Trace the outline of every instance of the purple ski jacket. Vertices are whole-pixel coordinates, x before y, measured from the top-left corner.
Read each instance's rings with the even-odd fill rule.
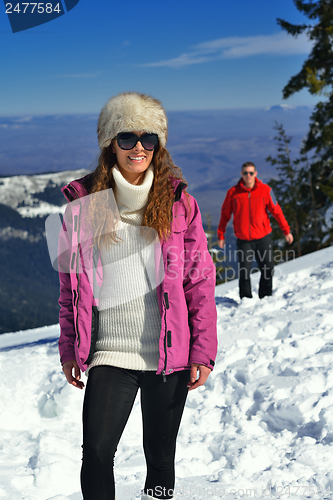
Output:
[[[182,193],[187,184],[175,179],[175,201],[173,207],[173,218],[170,237],[161,243],[161,250],[164,266],[164,279],[157,288],[157,292],[161,317],[161,327],[159,343],[159,361],[157,374],[167,375],[173,372],[190,368],[191,363],[201,364],[213,369],[217,350],[217,333],[216,329],[217,317],[215,302],[215,267],[207,248],[207,240],[202,226],[201,215],[196,201],[192,196]],[[78,235],[80,231],[80,203],[75,203],[70,212],[70,224],[67,217],[62,236],[67,238],[67,252],[63,253],[72,272],[59,272],[60,285],[59,312],[60,328],[59,348],[61,363],[75,359],[83,372],[87,369],[93,354],[98,332],[98,300],[94,296],[92,282],[101,287],[103,276],[102,266],[87,265],[87,255],[91,262],[99,258],[99,249],[80,241]],[[79,199],[88,194],[84,186],[85,178],[70,182],[62,191],[68,201]]]

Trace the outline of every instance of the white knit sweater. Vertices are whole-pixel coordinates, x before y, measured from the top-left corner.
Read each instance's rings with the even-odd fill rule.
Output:
[[[143,183],[139,185],[132,185],[126,181],[116,165],[113,170],[115,185],[115,195],[120,215],[121,221],[117,229],[117,234],[121,241],[102,248],[101,257],[103,268],[103,283],[99,298],[99,331],[95,351],[89,368],[99,365],[109,365],[136,370],[157,370],[159,355],[158,349],[161,324],[161,320],[156,288],[152,288],[149,277],[149,266],[154,260],[153,245],[149,245],[143,234],[141,225],[142,217],[148,201],[148,196],[153,180],[153,166],[148,167]]]

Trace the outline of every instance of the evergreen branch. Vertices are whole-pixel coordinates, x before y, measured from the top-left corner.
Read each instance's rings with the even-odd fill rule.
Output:
[[[297,37],[297,36],[305,31],[305,30],[309,28],[309,26],[305,24],[299,25],[294,25],[287,22],[279,18],[277,18],[277,22],[281,27],[283,29],[293,36]]]

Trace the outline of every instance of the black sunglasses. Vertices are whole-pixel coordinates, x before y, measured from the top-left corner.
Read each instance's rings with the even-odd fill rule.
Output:
[[[243,170],[242,175],[249,175],[253,176],[255,173],[254,171],[244,171]]]
[[[133,149],[138,142],[140,142],[143,148],[148,151],[153,151],[157,147],[158,143],[158,135],[151,133],[145,133],[139,137],[135,134],[131,132],[125,132],[119,133],[116,137],[117,143],[120,148],[124,150],[129,150]]]

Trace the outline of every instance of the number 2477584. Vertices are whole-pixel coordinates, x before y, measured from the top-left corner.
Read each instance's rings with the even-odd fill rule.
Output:
[[[62,10],[59,3],[54,6],[50,3],[27,3],[21,2],[23,3],[17,3],[14,8],[13,5],[15,4],[9,3],[6,4],[6,13],[9,14],[21,13],[25,14],[42,13],[49,13],[56,12],[60,14]]]

